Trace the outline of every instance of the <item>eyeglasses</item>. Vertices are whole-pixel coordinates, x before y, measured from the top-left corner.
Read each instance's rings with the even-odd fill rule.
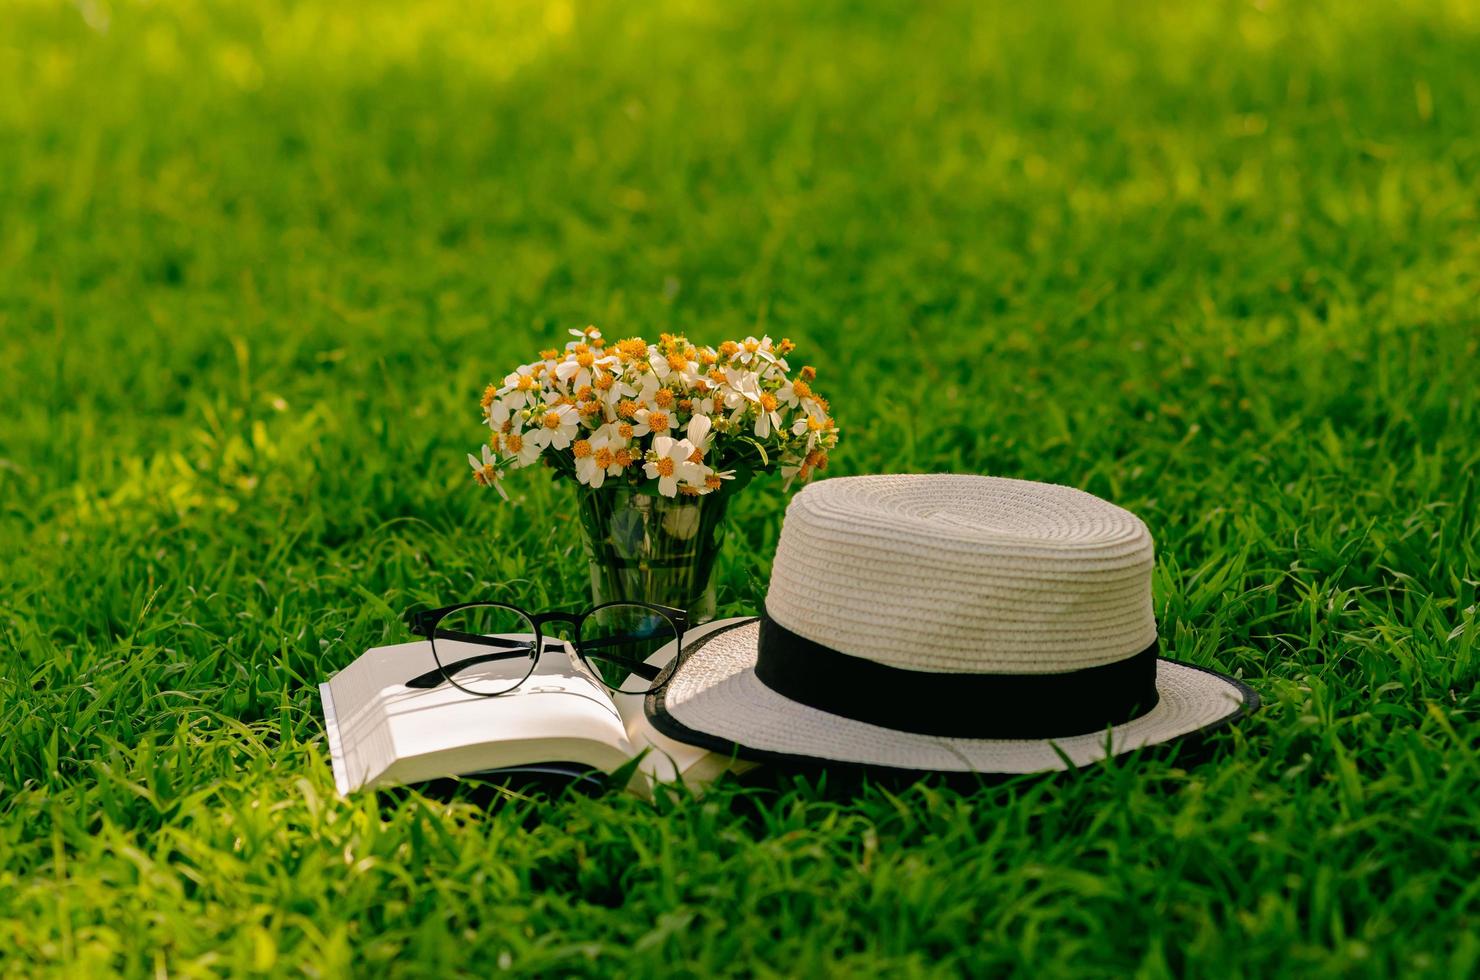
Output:
[[[667,681],[678,658],[661,668],[646,661],[666,644],[681,642],[688,616],[680,609],[647,603],[615,602],[598,605],[578,614],[551,612],[531,614],[514,606],[493,602],[468,602],[437,609],[409,612],[405,619],[412,633],[429,639],[437,668],[406,681],[408,688],[434,688],[446,682],[467,693],[489,698],[513,691],[533,674],[541,653],[546,649],[545,627],[550,623],[569,627],[571,646],[592,675],[613,692],[642,695],[660,688]]]

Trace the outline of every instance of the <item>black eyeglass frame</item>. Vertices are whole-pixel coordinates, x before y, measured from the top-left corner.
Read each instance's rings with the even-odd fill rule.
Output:
[[[438,657],[438,667],[406,681],[406,687],[434,688],[445,682],[466,693],[481,697],[496,697],[515,692],[533,673],[535,664],[545,648],[544,625],[557,622],[569,627],[572,635],[569,641],[586,667],[599,682],[616,693],[627,693],[607,682],[587,651],[595,647],[630,642],[637,637],[614,637],[597,644],[581,641],[581,628],[587,620],[604,609],[615,607],[637,607],[650,610],[664,617],[673,629],[678,652],[682,650],[683,639],[688,627],[687,612],[682,609],[648,602],[620,600],[599,604],[578,613],[551,611],[534,614],[514,605],[490,600],[479,600],[459,603],[435,609],[408,611],[404,618],[409,631],[434,643],[438,635],[461,642],[500,648],[507,652],[469,657],[445,666]],[[493,608],[507,610],[521,616],[533,626],[535,643],[515,642],[455,631],[438,631],[437,626],[447,616],[471,608]],[[529,674],[507,690],[493,693],[477,691],[459,683],[453,675],[467,666],[528,655],[532,660]],[[626,657],[597,653],[594,658],[623,667],[650,683],[648,692],[659,690],[670,678],[679,660],[677,651],[669,664],[661,668]]]

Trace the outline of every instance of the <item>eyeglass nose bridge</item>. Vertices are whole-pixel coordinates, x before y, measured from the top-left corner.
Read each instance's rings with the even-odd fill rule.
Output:
[[[547,624],[556,623],[567,626],[574,630],[579,627],[583,617],[571,613],[556,611],[551,611],[538,614],[530,618],[537,629],[543,631]]]

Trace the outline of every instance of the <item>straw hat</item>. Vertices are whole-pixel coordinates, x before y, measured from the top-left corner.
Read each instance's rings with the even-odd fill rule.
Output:
[[[1160,657],[1151,596],[1153,538],[1137,516],[1078,489],[1016,480],[966,475],[903,475],[831,479],[812,484],[794,497],[785,517],[762,617],[714,629],[687,650],[668,683],[648,697],[647,712],[656,729],[681,741],[770,761],[843,762],[898,769],[1014,773],[1062,768],[1212,729],[1258,707],[1258,695],[1236,679]]]

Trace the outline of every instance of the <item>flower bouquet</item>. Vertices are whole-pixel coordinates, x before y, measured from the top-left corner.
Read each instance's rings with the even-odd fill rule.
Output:
[[[695,346],[682,335],[664,333],[655,345],[636,337],[608,345],[595,327],[586,327],[560,350],[548,350],[486,389],[481,404],[492,435],[478,456],[468,455],[477,482],[507,496],[502,483],[507,472],[541,462],[577,483],[595,604],[618,600],[655,602],[687,609],[694,622],[712,617],[716,601],[712,572],[722,538],[722,521],[728,500],[760,473],[779,470],[788,485],[823,469],[839,435],[826,401],[811,388],[816,369],[805,366],[793,374],[785,357],[795,348],[791,341],[749,337],[713,348]]]

